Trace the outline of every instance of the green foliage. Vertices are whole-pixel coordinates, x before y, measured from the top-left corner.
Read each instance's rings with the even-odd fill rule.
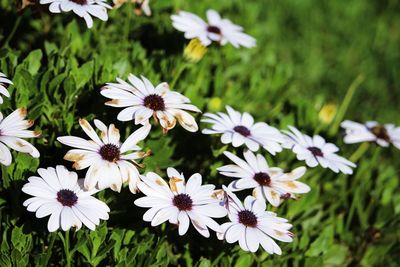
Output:
[[[65,247],[66,237],[65,233],[48,233],[45,219],[38,219],[21,205],[27,197],[20,191],[28,177],[35,174],[37,168],[63,164],[70,167],[63,159],[66,149],[56,141],[56,137],[69,134],[84,136],[78,124],[78,118],[100,119],[107,124],[115,123],[124,137],[137,128],[134,124],[115,121],[118,109],[102,105],[107,100],[98,92],[106,82],[114,82],[116,77],[126,78],[129,73],[146,76],[155,83],[165,81],[173,84],[173,88],[189,97],[203,112],[224,110],[225,104],[250,113],[257,119],[283,129],[293,124],[309,134],[319,133],[340,147],[342,156],[357,159],[358,168],[352,176],[338,175],[321,168],[310,169],[303,179],[313,190],[295,201],[290,200],[278,209],[268,208],[293,222],[295,238],[292,244],[282,244],[283,256],[269,255],[260,249],[255,255],[241,251],[238,246],[218,241],[214,236],[209,239],[202,238],[192,229],[183,237],[178,236],[176,229],[169,224],[154,228],[142,221],[143,210],[132,205],[136,197],[126,187],[121,194],[106,192],[98,195],[111,206],[110,220],[101,224],[94,232],[84,228],[77,232],[69,231],[70,253],[73,266],[304,266],[400,266],[400,227],[399,151],[394,148],[380,149],[373,144],[357,151],[357,145],[344,145],[338,125],[342,119],[364,121],[373,119],[399,125],[400,77],[400,7],[397,0],[373,1],[262,0],[258,1],[233,0],[229,1],[151,1],[153,17],[139,17],[133,14],[131,3],[109,13],[109,20],[105,22],[95,19],[93,30],[88,30],[83,20],[70,13],[50,14],[45,7],[31,6],[19,12],[6,0],[0,0],[2,23],[0,27],[0,70],[14,81],[8,89],[12,97],[1,106],[1,112],[7,114],[19,107],[28,107],[28,117],[35,120],[35,130],[42,130],[42,137],[31,141],[41,152],[40,161],[23,154],[13,153],[13,165],[2,168],[0,187],[0,266],[66,266]],[[164,175],[166,167],[175,166],[187,175],[200,171],[207,183],[227,184],[231,181],[217,175],[216,168],[228,162],[221,153],[233,147],[222,145],[217,137],[188,133],[177,126],[164,137],[157,125],[141,147],[152,151],[152,156],[144,160],[145,167],[141,172],[154,171]],[[241,26],[258,40],[256,49],[235,49],[230,46],[211,46],[202,60],[195,64],[187,64],[182,56],[183,46],[189,42],[171,26],[170,15],[178,10],[186,10],[202,15],[210,6]],[[273,158],[267,156],[270,163],[290,170],[300,165],[288,150]],[[338,106],[338,113],[331,123],[323,124],[317,114],[327,102]]]
[[[1,252],[1,256],[0,260],[1,266],[28,266],[29,260],[29,254],[33,247],[32,240],[32,236],[23,233],[22,229],[18,227],[15,227],[10,234],[5,231],[2,233],[2,237],[3,241],[2,241],[0,250]],[[12,241],[8,244],[6,240]]]

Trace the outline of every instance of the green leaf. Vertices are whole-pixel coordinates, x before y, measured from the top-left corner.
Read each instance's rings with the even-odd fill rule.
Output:
[[[77,69],[72,70],[72,75],[74,78],[76,82],[76,89],[80,89],[81,88],[91,80],[93,74],[94,66],[94,62],[92,61],[91,61],[84,63],[82,66]]]
[[[41,50],[39,49],[35,50],[34,50],[31,52],[29,54],[25,59],[23,62],[23,63],[30,74],[33,76],[37,74],[40,68],[41,64],[42,57],[43,55]]]

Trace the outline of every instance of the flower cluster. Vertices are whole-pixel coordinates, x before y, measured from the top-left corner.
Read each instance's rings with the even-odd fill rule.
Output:
[[[220,135],[221,144],[234,147],[222,152],[232,163],[218,168],[218,174],[232,178],[227,185],[203,184],[202,174],[196,172],[186,180],[184,174],[171,167],[166,170],[168,181],[153,171],[142,172],[143,165],[140,161],[153,152],[143,150],[142,142],[147,140],[154,125],[160,125],[164,136],[178,124],[190,133],[197,132],[199,127],[194,116],[202,111],[180,92],[170,89],[168,83],[162,82],[155,86],[146,77],[130,74],[127,81],[117,77],[115,82],[110,82],[101,88],[100,94],[109,99],[105,105],[122,109],[116,119],[122,122],[132,121],[136,128],[123,142],[119,129],[113,124],[107,125],[95,118],[92,124],[85,119],[79,119],[79,124],[89,139],[76,136],[61,136],[56,139],[61,143],[73,148],[65,154],[64,159],[73,162],[72,168],[78,171],[86,170],[84,177],[79,179],[77,173],[69,171],[63,165],[37,169],[38,176],[31,176],[21,190],[31,197],[22,204],[39,218],[49,216],[47,227],[50,233],[60,228],[65,231],[71,228],[78,230],[84,225],[91,230],[109,217],[110,209],[104,202],[93,197],[98,191],[110,189],[119,193],[125,184],[133,194],[143,194],[133,202],[136,206],[148,209],[142,217],[154,227],[166,222],[177,225],[179,235],[186,235],[191,225],[201,235],[208,238],[213,230],[218,238],[229,243],[237,243],[245,251],[256,252],[260,246],[270,254],[281,254],[282,250],[275,241],[292,242],[291,224],[273,212],[267,210],[267,204],[277,208],[288,199],[295,199],[311,190],[309,186],[299,180],[307,173],[307,167],[301,166],[287,171],[279,167],[271,167],[266,158],[258,151],[265,150],[270,158],[285,149],[289,149],[310,168],[320,166],[336,173],[351,175],[356,164],[337,154],[339,148],[319,135],[309,136],[292,126],[288,126],[288,130],[281,130],[263,121],[256,122],[252,115],[226,106],[226,112],[205,113],[200,121],[209,124],[201,132],[207,135]],[[207,10],[207,22],[194,14],[183,11],[171,16],[173,27],[184,33],[184,38],[192,40],[184,53],[191,62],[198,62],[213,42],[223,45],[229,43],[236,47],[255,47],[256,40],[243,32],[243,28],[222,17],[215,10]],[[39,151],[24,139],[38,137],[41,133],[29,130],[34,121],[25,119],[27,112],[25,108],[19,108],[6,117],[0,112],[0,164],[10,165],[12,161],[11,148],[36,158],[40,156]],[[382,146],[393,145],[400,149],[400,128],[390,124],[381,125],[376,122],[358,123],[344,120],[342,127],[346,130],[345,143],[375,142]],[[113,8],[104,0],[40,0],[40,4],[49,4],[49,10],[54,13],[73,12],[85,20],[89,29],[93,26],[92,16],[104,21],[108,19],[107,10]],[[136,5],[135,12],[150,15],[149,0],[130,0]],[[7,87],[13,83],[0,72],[0,95],[10,97]],[[240,200],[235,192],[249,193],[250,188],[253,193]],[[114,7],[117,8],[129,0],[114,0]],[[0,105],[4,99],[0,97]]]
[[[184,36],[188,39],[198,39],[205,46],[209,46],[212,42],[216,42],[223,46],[229,43],[237,48],[241,46],[249,48],[256,46],[256,40],[252,37],[244,33],[242,27],[233,23],[228,19],[223,19],[217,11],[209,9],[206,13],[208,22],[206,22],[198,16],[189,12],[181,11],[176,15],[171,15],[172,24],[176,29],[185,33]],[[108,21],[108,15],[107,11],[112,8],[105,0],[40,0],[40,4],[46,5],[49,4],[49,11],[53,13],[71,12],[84,19],[88,28],[93,28],[93,23],[92,16],[104,21]],[[113,0],[115,10],[127,2],[131,2],[135,5],[134,12],[137,16],[143,13],[147,16],[151,16],[151,10],[149,4],[150,0]]]

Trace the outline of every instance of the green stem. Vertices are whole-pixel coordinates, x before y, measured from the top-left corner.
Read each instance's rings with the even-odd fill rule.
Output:
[[[369,170],[368,168],[363,168],[354,178],[350,187],[348,188],[356,188],[355,192],[352,191],[348,193],[350,193],[352,197],[352,200],[346,220],[345,229],[349,230],[351,225],[352,220],[355,212],[357,208],[358,203],[361,202],[363,203],[364,200],[360,199],[360,195],[362,195],[358,192],[362,189],[361,188],[357,186],[355,186],[360,184],[360,180],[359,182],[360,177],[364,177],[365,176],[365,172]],[[380,154],[380,149],[375,146],[374,152],[372,157],[370,161],[370,165],[373,166],[376,162],[377,161]],[[361,145],[359,149],[355,152],[352,157],[360,153],[356,152],[359,150],[361,151],[365,148],[361,149],[362,145]],[[365,147],[369,147],[369,143],[366,143]],[[361,220],[360,223],[362,223]]]
[[[67,267],[70,267],[71,265],[71,260],[69,246],[70,248],[69,231],[69,230],[65,232],[64,247],[65,255],[66,257]]]
[[[55,233],[51,233],[51,237],[49,245],[47,249],[47,252],[46,257],[42,265],[43,266],[48,266],[48,263],[52,254],[52,250],[55,240],[57,236],[57,234]]]
[[[10,41],[11,41],[15,34],[20,24],[22,19],[22,15],[19,15],[17,18],[11,31],[4,43],[2,47],[6,47]]]
[[[2,180],[1,178],[2,185],[0,182],[1,187],[6,188],[8,188],[10,185],[9,176],[7,170],[7,168],[3,165],[1,165],[1,171],[2,175],[1,175]]]
[[[181,65],[178,70],[177,73],[174,78],[170,85],[171,88],[173,89],[176,84],[176,83],[182,74],[185,69],[186,69],[188,65],[189,64],[185,63]]]
[[[359,74],[349,87],[341,105],[334,119],[334,121],[331,128],[329,132],[330,135],[334,135],[336,134],[349,106],[352,99],[356,90],[361,84],[364,81],[365,77],[363,74]]]
[[[367,150],[369,146],[369,143],[367,142],[363,142],[354,153],[350,156],[349,160],[353,162],[357,162],[364,154]]]

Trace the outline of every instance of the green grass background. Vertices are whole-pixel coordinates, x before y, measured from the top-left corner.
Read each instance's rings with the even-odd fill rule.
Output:
[[[172,89],[183,93],[205,112],[223,110],[227,104],[241,111],[248,111],[257,119],[282,129],[294,124],[307,134],[320,134],[341,148],[340,154],[357,161],[358,167],[352,176],[338,175],[321,168],[310,169],[302,179],[313,190],[296,201],[291,200],[274,211],[293,222],[294,243],[282,244],[283,256],[269,255],[260,249],[256,254],[242,252],[238,246],[218,241],[214,236],[206,240],[191,228],[186,236],[179,237],[176,228],[169,224],[154,228],[142,221],[143,209],[134,206],[135,196],[126,188],[119,194],[106,190],[97,195],[111,206],[110,221],[104,222],[94,233],[86,229],[69,233],[73,266],[164,266],[168,265],[200,266],[400,266],[400,227],[399,151],[394,148],[383,149],[375,146],[344,145],[338,123],[343,119],[361,121],[372,120],[400,124],[399,108],[400,98],[400,3],[395,0],[354,0],[348,1],[288,0],[174,1],[152,0],[153,17],[136,17],[131,4],[109,12],[109,22],[95,21],[93,29],[88,30],[83,20],[71,14],[50,14],[45,6],[36,5],[17,12],[13,1],[0,0],[0,70],[13,80],[14,86],[9,87],[12,97],[1,106],[1,113],[8,114],[18,107],[27,107],[29,117],[36,120],[36,129],[42,130],[42,137],[32,141],[41,153],[40,161],[14,152],[14,164],[1,170],[0,193],[0,266],[66,266],[62,232],[49,234],[46,227],[47,219],[37,219],[21,205],[28,196],[21,192],[21,187],[38,168],[64,164],[71,169],[71,164],[62,159],[68,148],[55,141],[56,136],[71,134],[85,137],[77,122],[79,117],[102,119],[106,124],[115,123],[125,137],[137,127],[132,124],[115,121],[119,109],[103,106],[106,99],[99,94],[100,87],[118,77],[126,78],[129,73],[146,76],[154,83],[177,80]],[[145,160],[146,167],[143,171],[155,171],[165,176],[165,167],[174,166],[188,175],[199,171],[208,183],[228,184],[231,180],[217,175],[216,168],[228,162],[220,153],[233,148],[220,145],[220,138],[189,133],[177,127],[164,138],[159,128],[154,128],[150,137],[141,146],[151,149],[155,155]],[[182,9],[204,16],[208,8],[214,8],[257,39],[257,47],[253,49],[235,49],[231,46],[212,46],[200,62],[188,66],[177,79],[177,74],[185,63],[182,52],[187,40],[171,26],[170,15]],[[270,163],[289,170],[301,165],[289,150],[273,158],[266,154]],[[339,112],[331,124],[323,124],[318,117],[319,110],[327,103],[337,104]]]

